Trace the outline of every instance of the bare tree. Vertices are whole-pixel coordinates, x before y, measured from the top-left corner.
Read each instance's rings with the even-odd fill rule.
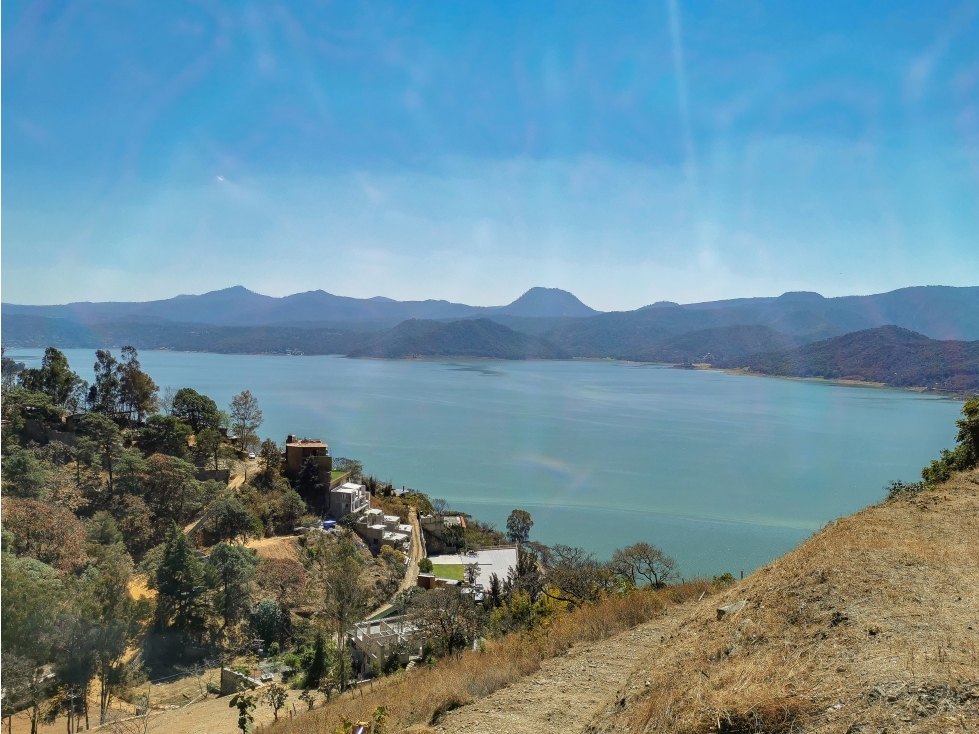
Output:
[[[413,608],[410,617],[411,622],[429,638],[439,642],[449,655],[464,648],[478,636],[482,621],[480,610],[469,594],[463,594],[457,587],[444,587],[429,591],[422,595],[412,604]]]
[[[198,684],[199,694],[203,699],[208,695],[209,689],[214,682],[215,676],[220,664],[218,660],[211,658],[207,658],[191,665],[185,666],[178,666],[177,670],[195,678]]]
[[[148,734],[151,715],[147,695],[139,698],[136,704],[136,712],[132,715],[128,715],[123,712],[118,712],[114,718],[108,724],[109,731],[113,734]]]
[[[480,572],[480,568],[478,563],[472,563],[464,565],[464,575],[467,582],[470,586],[475,586],[476,580],[478,579]]]
[[[615,575],[608,566],[597,561],[582,549],[564,545],[556,545],[551,548],[545,574],[545,594],[553,598],[574,605],[595,600],[615,588]]]
[[[171,386],[167,386],[163,391],[161,396],[158,400],[158,407],[161,412],[168,416],[173,415],[173,405],[177,390]]]
[[[432,498],[430,502],[432,506],[433,510],[435,514],[441,516],[446,512],[447,508],[447,501],[442,498]]]
[[[676,562],[657,548],[647,543],[638,543],[615,552],[609,566],[613,572],[630,584],[635,587],[651,585],[655,588],[661,588],[671,581],[677,578]]]

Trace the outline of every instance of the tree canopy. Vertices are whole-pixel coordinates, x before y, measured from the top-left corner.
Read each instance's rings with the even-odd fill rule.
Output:
[[[210,398],[197,392],[191,388],[182,388],[175,393],[172,399],[170,410],[172,415],[189,425],[193,433],[197,434],[206,429],[217,429],[220,425],[220,413],[216,403]]]
[[[530,531],[534,524],[529,512],[515,508],[510,514],[507,520],[506,526],[507,530],[507,537],[514,543],[524,543],[528,541]]]

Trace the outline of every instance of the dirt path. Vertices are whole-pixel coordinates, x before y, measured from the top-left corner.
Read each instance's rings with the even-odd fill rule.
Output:
[[[463,708],[449,714],[435,731],[457,734],[539,734],[543,732],[585,732],[593,718],[607,705],[622,698],[629,680],[634,674],[641,678],[643,671],[636,668],[649,663],[650,655],[663,645],[661,639],[669,637],[673,630],[691,611],[691,607],[682,607],[663,617],[601,642],[573,647],[567,655],[546,661],[540,671]]]
[[[419,572],[419,564],[423,554],[420,534],[421,532],[416,509],[412,507],[409,512],[409,521],[413,527],[412,536],[411,552],[408,567],[404,578],[398,588],[398,593],[416,585]],[[388,610],[393,604],[386,603],[369,614],[367,618],[371,618]]]

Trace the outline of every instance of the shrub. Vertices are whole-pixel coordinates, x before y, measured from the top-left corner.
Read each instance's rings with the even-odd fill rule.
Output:
[[[901,480],[891,480],[884,488],[887,493],[888,499],[895,499],[904,496],[922,491],[925,485],[923,482],[916,482],[906,483]]]
[[[422,558],[419,564],[419,570],[423,573],[427,574],[432,573],[433,569],[433,565],[432,561],[428,558]]]

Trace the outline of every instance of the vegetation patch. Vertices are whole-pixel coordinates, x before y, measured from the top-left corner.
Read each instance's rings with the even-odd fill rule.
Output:
[[[442,564],[432,563],[432,572],[436,577],[460,581],[464,580],[464,564]]]

